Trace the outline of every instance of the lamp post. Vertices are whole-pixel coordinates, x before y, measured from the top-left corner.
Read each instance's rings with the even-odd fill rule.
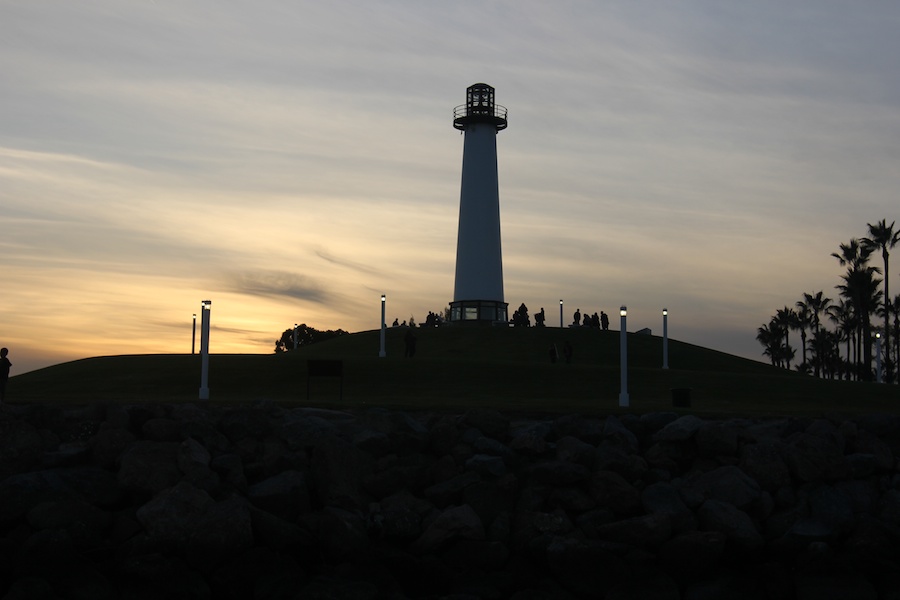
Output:
[[[629,407],[629,397],[627,389],[627,327],[626,322],[627,310],[626,306],[621,306],[620,311],[620,373],[621,379],[619,401],[619,407]]]
[[[876,379],[877,383],[882,383],[882,342],[880,333],[876,333]]]
[[[199,400],[209,400],[208,376],[209,372],[209,340],[210,322],[211,300],[204,300],[201,304],[201,385],[199,392]]]
[[[667,323],[668,313],[667,308],[664,308],[662,312],[663,316],[663,369],[668,369],[668,342]]]
[[[379,357],[386,357],[385,344],[385,330],[386,326],[385,321],[385,306],[386,298],[384,292],[381,296],[381,316],[380,339],[380,346]]]
[[[561,298],[559,301],[560,322],[560,326],[561,330],[564,326],[563,315],[563,301]]]
[[[293,350],[297,350],[298,346],[298,326],[295,322],[293,330]]]
[[[191,355],[195,354],[196,331],[196,318],[197,316],[195,312],[192,316],[193,320],[192,331],[192,348]]]

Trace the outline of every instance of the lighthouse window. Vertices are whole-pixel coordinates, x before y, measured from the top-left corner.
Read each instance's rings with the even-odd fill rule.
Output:
[[[478,311],[477,307],[467,307],[463,310],[465,310],[465,315],[464,320],[478,320]]]

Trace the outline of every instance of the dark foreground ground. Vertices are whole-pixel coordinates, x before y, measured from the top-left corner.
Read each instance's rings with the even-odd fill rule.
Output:
[[[640,598],[644,599],[771,598],[900,598],[900,478],[895,457],[900,450],[900,418],[881,414],[843,418],[702,418],[662,411],[641,414],[528,416],[481,409],[442,413],[360,408],[346,411],[283,407],[266,401],[252,405],[102,404],[87,406],[18,405],[0,407],[0,598],[399,598]]]

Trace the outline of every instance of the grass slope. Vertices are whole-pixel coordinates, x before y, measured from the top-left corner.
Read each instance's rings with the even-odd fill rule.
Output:
[[[403,358],[405,328],[387,329],[385,358],[379,358],[379,331],[361,332],[279,355],[211,355],[209,381],[212,402],[250,402],[263,399],[306,405],[351,408],[369,406],[434,410],[462,410],[476,406],[531,413],[573,412],[588,413],[617,412],[620,387],[619,332],[583,329],[529,328],[466,328],[415,329],[418,350],[414,359]],[[712,415],[735,414],[804,414],[893,412],[900,397],[900,387],[822,380],[669,339],[669,370],[661,370],[662,340],[656,336],[628,334],[628,351],[630,411],[672,410],[670,388],[692,388],[692,412]],[[200,355],[137,355],[92,358],[61,364],[14,377],[7,388],[10,402],[83,403],[93,402],[196,401],[199,389]],[[343,394],[341,399],[341,379],[307,376],[307,359],[338,359],[344,361]],[[555,343],[560,350],[565,339],[574,346],[573,364],[549,362],[549,348]]]

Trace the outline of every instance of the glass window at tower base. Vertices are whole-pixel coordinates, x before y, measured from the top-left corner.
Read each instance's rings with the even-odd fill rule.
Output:
[[[477,300],[470,301],[455,301],[450,303],[450,320],[451,324],[478,324],[489,325],[500,322],[504,323],[508,321],[508,304],[504,302]]]

